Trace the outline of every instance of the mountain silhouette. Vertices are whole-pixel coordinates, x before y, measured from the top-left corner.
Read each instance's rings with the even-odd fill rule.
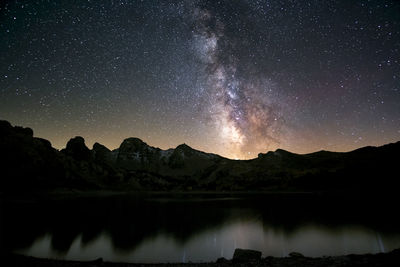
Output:
[[[78,136],[70,139],[63,150],[54,149],[49,141],[41,138],[34,137],[31,129],[12,125],[6,121],[0,121],[0,154],[1,190],[6,193],[18,190],[29,191],[45,191],[59,189],[92,190],[157,191],[292,191],[334,191],[381,192],[395,191],[400,184],[398,176],[398,157],[400,150],[400,142],[377,147],[365,147],[349,152],[336,152],[322,151],[306,154],[296,154],[280,149],[266,153],[260,153],[257,158],[250,160],[231,160],[218,155],[195,150],[186,144],[182,144],[173,149],[164,150],[150,146],[141,140],[133,137],[125,139],[117,149],[111,150],[96,142],[91,150],[87,147],[83,138]]]

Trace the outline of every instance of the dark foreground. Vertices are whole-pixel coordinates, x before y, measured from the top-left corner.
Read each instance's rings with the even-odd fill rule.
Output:
[[[339,266],[400,266],[400,248],[387,253],[339,256],[314,258],[304,257],[300,254],[292,253],[290,257],[281,258],[275,257],[268,257],[257,260],[252,260],[248,261],[244,260],[228,260],[221,258],[217,262],[207,263],[177,263],[147,264],[117,263],[109,262],[105,262],[101,259],[87,262],[69,261],[60,260],[42,259],[31,257],[12,254],[6,257],[7,265],[1,265],[3,266],[34,267],[38,266],[43,267],[48,267],[52,266],[59,267],[95,267],[99,266],[104,267],[125,267],[147,266],[145,267],[156,266],[160,267],[165,266],[175,267],[173,266],[184,266],[186,267],[193,266],[275,266],[279,267],[284,266],[330,266],[334,267]]]

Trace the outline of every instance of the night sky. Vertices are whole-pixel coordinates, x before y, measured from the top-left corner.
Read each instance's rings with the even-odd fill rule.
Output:
[[[14,124],[33,128],[36,136],[49,139],[55,148],[63,148],[70,138],[79,135],[84,137],[89,148],[96,141],[114,150],[126,137],[138,137],[151,145],[165,149],[185,143],[197,149],[233,158],[254,158],[258,153],[281,148],[300,154],[319,150],[346,151],[368,145],[379,145],[400,140],[400,1],[306,1],[251,0],[203,1],[127,1],[39,1],[13,1],[0,4],[0,119],[5,119]]]

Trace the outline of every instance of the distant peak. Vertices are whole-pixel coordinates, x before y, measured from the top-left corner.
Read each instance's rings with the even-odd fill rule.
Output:
[[[198,151],[192,148],[186,144],[184,143],[185,144],[178,145],[175,149],[176,152],[181,153],[187,157],[190,157],[197,153]]]
[[[130,137],[125,139],[124,140],[123,142],[138,143],[144,143],[140,138],[134,137]]]
[[[75,137],[70,139],[68,142],[68,143],[72,142],[73,143],[83,143],[84,145],[85,141],[84,138],[80,136],[75,136]]]
[[[285,150],[278,148],[280,149],[276,149],[275,152],[276,153],[284,153],[291,154],[291,152]]]
[[[88,160],[90,157],[90,151],[86,146],[84,138],[80,136],[76,136],[76,137],[70,139],[67,143],[66,147],[63,151],[67,154],[70,155],[76,159],[83,160]]]
[[[195,150],[186,144],[184,143],[179,145],[176,147],[176,149],[181,150]]]
[[[77,137],[72,138],[67,142],[66,146],[66,150],[73,150],[77,148],[78,147],[80,147],[88,149],[86,146],[84,138],[80,136],[75,136]]]
[[[121,144],[119,148],[120,151],[133,151],[142,150],[146,148],[151,147],[149,145],[140,139],[135,137],[132,137],[125,139]]]
[[[290,152],[282,149],[277,149],[274,151],[269,151],[266,153],[260,153],[258,154],[258,158],[266,157],[277,156],[287,155],[291,155],[294,154]]]
[[[148,146],[147,143],[146,143],[140,139],[135,137],[131,137],[124,139],[122,143],[121,142],[121,146],[125,145],[134,146]]]
[[[93,150],[105,150],[110,151],[107,147],[97,142],[93,144]]]

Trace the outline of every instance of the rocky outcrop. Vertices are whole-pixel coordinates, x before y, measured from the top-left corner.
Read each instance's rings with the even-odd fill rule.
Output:
[[[31,128],[14,127],[6,121],[0,121],[0,167],[1,173],[0,178],[1,190],[5,190],[11,188],[17,188],[21,190],[41,190],[53,187],[58,186],[65,174],[62,162],[62,157],[57,150],[52,148],[50,142],[44,139],[33,137],[33,132]]]
[[[116,167],[131,171],[139,171],[151,173],[152,176],[156,175],[161,178],[166,177],[172,177],[180,179],[185,179],[186,176],[194,179],[199,179],[205,170],[224,158],[217,155],[205,153],[194,149],[185,144],[180,145],[173,149],[163,150],[148,145],[138,138],[129,138],[124,140],[118,149],[112,152],[116,154]]]
[[[67,144],[65,149],[59,151],[53,148],[48,140],[34,137],[32,129],[20,127],[14,127],[9,123],[5,121],[0,121],[0,187],[3,192],[26,191],[46,191],[58,188],[92,189],[109,188],[109,189],[126,187],[128,190],[130,187],[122,184],[124,174],[117,170],[111,166],[96,160],[101,158],[101,152],[95,157],[90,149],[88,149],[83,138],[79,137],[72,138]]]
[[[121,144],[118,150],[117,155],[117,166],[130,170],[145,170],[154,168],[159,163],[160,155],[160,149],[152,147],[148,145],[140,139],[136,138],[126,138]]]
[[[240,262],[245,263],[256,262],[261,260],[262,253],[259,251],[247,249],[243,249],[237,248],[236,250],[235,248],[234,254],[232,260],[234,262]]]
[[[116,158],[115,153],[103,145],[96,142],[93,146],[92,153],[93,158],[97,163],[111,165],[115,165],[116,163]]]
[[[394,174],[398,172],[397,167],[398,155],[400,151],[400,142],[379,147],[367,147],[344,153],[323,151],[302,155],[292,153],[281,149],[263,154],[252,160],[231,160],[215,155],[196,150],[185,144],[180,145],[173,149],[164,150],[150,146],[138,138],[129,138],[124,140],[118,149],[111,151],[103,145],[96,143],[91,151],[85,144],[85,140],[78,136],[70,140],[62,151],[54,149],[49,141],[34,137],[32,129],[14,126],[5,121],[0,121],[1,178],[5,188],[12,188],[24,187],[28,189],[63,187],[96,188],[160,190],[203,190],[224,191],[261,190],[296,191],[341,191],[380,192],[395,191],[400,185],[400,180]]]
[[[87,161],[91,159],[91,152],[87,146],[85,145],[85,141],[83,137],[77,136],[76,137],[69,140],[67,144],[65,149],[62,150],[65,154],[70,156],[75,159],[79,161]]]
[[[289,256],[292,257],[297,258],[295,257],[299,258],[304,257],[304,255],[298,252],[293,252],[289,253]]]

